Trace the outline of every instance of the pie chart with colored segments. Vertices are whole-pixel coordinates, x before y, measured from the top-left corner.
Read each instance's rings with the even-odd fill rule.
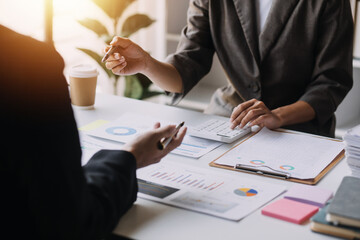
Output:
[[[255,189],[247,188],[239,188],[234,190],[234,193],[240,196],[247,197],[249,197],[257,195],[258,193]]]

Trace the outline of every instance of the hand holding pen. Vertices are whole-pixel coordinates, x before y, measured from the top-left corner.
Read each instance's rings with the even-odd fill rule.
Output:
[[[158,146],[159,150],[164,150],[169,144],[172,140],[174,136],[178,133],[179,129],[184,125],[184,122],[181,122],[176,128],[172,135],[170,137],[166,138],[164,138],[158,142]]]
[[[146,70],[147,62],[150,58],[150,54],[129,39],[120,37],[114,37],[114,38],[108,47],[105,48],[105,55],[102,61],[106,62],[105,65],[107,69],[111,70],[114,74],[119,75],[131,75],[139,73],[144,73],[144,70]]]
[[[132,141],[124,145],[122,149],[129,152],[133,154],[136,160],[137,168],[140,168],[158,162],[165,156],[174,149],[180,145],[186,133],[186,127],[181,127],[183,123],[176,127],[175,125],[169,125],[164,127],[160,127],[160,123],[156,123],[153,130],[145,133],[139,136]],[[163,145],[163,150],[159,150],[159,144]]]
[[[118,49],[116,46],[111,46],[106,52],[103,58],[102,57],[102,62],[106,62],[110,56],[114,54]]]

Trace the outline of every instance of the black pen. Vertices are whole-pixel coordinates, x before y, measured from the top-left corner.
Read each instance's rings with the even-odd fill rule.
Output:
[[[172,135],[168,138],[165,138],[159,141],[157,145],[159,150],[162,150],[166,148],[171,141],[174,136],[176,135],[179,130],[184,124],[184,122],[181,122],[176,128]]]

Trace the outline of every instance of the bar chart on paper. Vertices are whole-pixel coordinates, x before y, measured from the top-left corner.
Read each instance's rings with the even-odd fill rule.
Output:
[[[194,167],[186,167],[179,164],[169,163],[161,163],[152,165],[137,171],[139,191],[138,196],[142,198],[164,203],[175,206],[220,217],[232,220],[239,220],[258,208],[284,191],[285,187],[236,177],[231,179],[226,175],[219,175],[207,169],[201,169]]]
[[[163,172],[161,169],[152,174],[150,179],[160,179],[164,182],[168,182],[177,185],[195,189],[200,190],[210,191],[214,190],[218,188],[225,183],[223,182],[225,181],[218,180],[220,181],[216,181],[212,179],[206,179],[206,178],[202,176],[196,175],[193,173],[185,171],[183,172],[167,172],[163,170]]]

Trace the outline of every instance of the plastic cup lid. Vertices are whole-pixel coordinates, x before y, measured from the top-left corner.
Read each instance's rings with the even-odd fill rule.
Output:
[[[81,64],[79,65],[78,65],[71,67],[70,72],[70,76],[75,77],[81,78],[94,77],[98,75],[99,74],[97,68],[92,65],[88,64]]]

